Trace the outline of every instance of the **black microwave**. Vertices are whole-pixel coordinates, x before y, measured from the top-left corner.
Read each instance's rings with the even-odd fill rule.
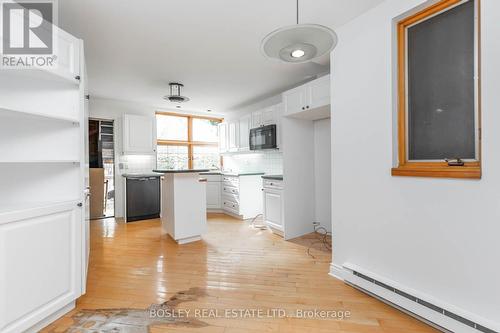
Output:
[[[277,129],[276,125],[267,125],[269,126],[264,126],[256,128],[250,130],[250,135],[249,139],[250,145],[250,150],[277,149]]]

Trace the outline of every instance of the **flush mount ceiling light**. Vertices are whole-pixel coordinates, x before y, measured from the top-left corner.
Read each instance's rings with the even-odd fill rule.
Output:
[[[190,99],[187,97],[181,95],[181,88],[185,86],[184,85],[179,83],[169,83],[170,89],[170,95],[168,95],[164,96],[164,99],[170,101],[170,102],[179,103],[188,102]]]
[[[297,20],[296,25],[286,26],[273,31],[264,38],[261,44],[261,51],[266,57],[283,61],[289,63],[302,63],[310,61],[320,57],[332,51],[337,43],[337,36],[334,31],[327,27],[315,24],[299,24],[299,2],[297,1]]]

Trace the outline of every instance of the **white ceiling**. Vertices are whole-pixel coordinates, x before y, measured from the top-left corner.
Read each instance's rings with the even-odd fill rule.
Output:
[[[260,41],[270,32],[282,26],[296,23],[296,0],[88,0],[60,0],[59,5],[59,23],[62,28],[84,40],[90,87],[90,92],[93,96],[130,101],[162,108],[171,108],[175,105],[161,99],[168,91],[168,82],[177,81],[186,85],[182,94],[191,98],[190,103],[182,105],[185,110],[202,111],[210,109],[217,113],[225,113],[280,92],[305,80],[310,76],[328,71],[328,67],[315,64],[298,65],[277,63],[266,59],[260,54]],[[317,23],[334,28],[343,24],[384,0],[300,0],[300,23]]]

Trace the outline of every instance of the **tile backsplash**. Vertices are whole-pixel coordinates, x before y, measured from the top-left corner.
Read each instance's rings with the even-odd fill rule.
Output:
[[[152,155],[123,155],[119,157],[120,173],[139,173],[146,172],[146,173],[150,172],[155,168],[156,164],[156,156]]]
[[[264,172],[267,174],[283,174],[283,162],[282,153],[277,151],[259,151],[261,152],[244,153],[238,154],[224,155],[224,170],[232,172]]]

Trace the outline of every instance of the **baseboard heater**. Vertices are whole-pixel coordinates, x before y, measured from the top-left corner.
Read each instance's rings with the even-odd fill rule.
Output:
[[[465,318],[457,314],[442,308],[417,297],[409,294],[408,293],[386,284],[351,268],[346,268],[345,271],[347,271],[353,275],[379,287],[382,287],[390,292],[414,302],[431,310],[463,324],[480,332],[489,333],[500,333]],[[408,310],[398,305],[393,302],[382,297],[360,286],[344,275],[345,282],[352,286],[378,298],[380,298],[384,301],[388,302],[405,311],[422,319],[427,322],[437,326],[442,329],[444,328],[440,325],[432,322],[423,317]]]

